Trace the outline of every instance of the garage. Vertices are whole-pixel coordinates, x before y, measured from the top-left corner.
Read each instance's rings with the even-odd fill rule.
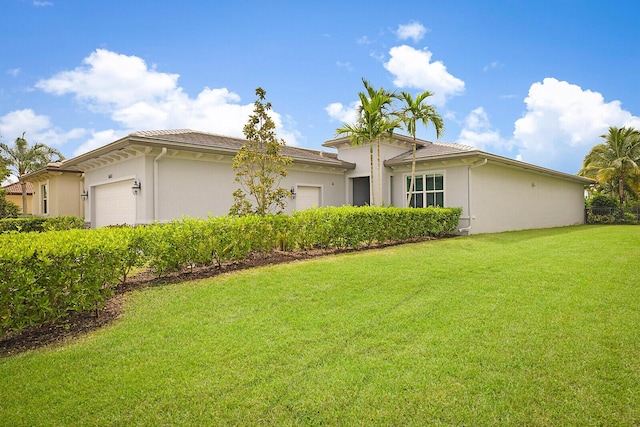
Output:
[[[111,225],[118,225],[125,224],[134,225],[136,218],[136,197],[132,192],[133,180],[126,180],[113,183],[96,186],[94,189],[94,217],[95,227],[101,227]]]
[[[320,193],[320,187],[310,186],[298,186],[296,196],[296,210],[302,210],[321,206]]]

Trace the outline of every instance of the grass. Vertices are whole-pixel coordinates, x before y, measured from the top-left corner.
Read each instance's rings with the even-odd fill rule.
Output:
[[[640,226],[585,226],[457,238],[386,248],[246,271],[206,280],[144,290],[129,296],[124,316],[112,326],[69,343],[0,360],[0,426],[67,425],[404,425],[640,425],[640,272]]]

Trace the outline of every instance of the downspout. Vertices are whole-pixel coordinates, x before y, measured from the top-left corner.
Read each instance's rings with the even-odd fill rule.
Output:
[[[158,161],[164,156],[165,156],[167,152],[167,148],[163,146],[161,153],[154,159],[153,170],[154,189],[153,190],[153,202],[154,220],[157,221],[159,216],[159,184],[158,179],[159,181]]]
[[[471,223],[472,219],[471,202],[471,184],[470,175],[471,169],[473,169],[484,165],[489,161],[486,157],[481,163],[468,167],[467,179],[468,183],[468,205],[469,227],[458,228],[458,232],[462,233],[463,232],[469,232],[472,227]]]

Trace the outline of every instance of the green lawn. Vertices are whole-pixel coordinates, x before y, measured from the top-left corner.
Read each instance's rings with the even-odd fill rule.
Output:
[[[230,274],[212,279],[143,290],[129,295],[123,317],[110,327],[64,345],[0,359],[0,426],[105,425],[401,425],[640,425],[640,226],[586,226],[455,238],[329,257]]]

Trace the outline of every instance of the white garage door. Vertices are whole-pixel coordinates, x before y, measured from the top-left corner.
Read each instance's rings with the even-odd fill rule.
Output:
[[[298,186],[296,194],[296,210],[302,210],[307,209],[315,206],[316,207],[320,206],[320,188],[311,186]]]
[[[95,197],[94,209],[95,227],[101,227],[109,225],[135,224],[135,216],[136,212],[135,205],[135,195],[133,195],[131,188],[133,184],[133,180],[127,180],[109,184],[96,186],[94,191]]]

